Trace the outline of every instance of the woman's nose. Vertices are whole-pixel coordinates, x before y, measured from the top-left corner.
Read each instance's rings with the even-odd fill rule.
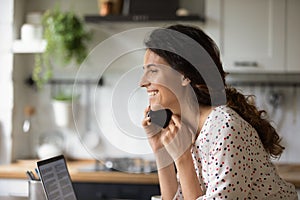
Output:
[[[139,87],[148,87],[146,86],[150,85],[150,83],[146,76],[145,77],[145,73],[141,78],[140,81],[139,85],[141,86]]]

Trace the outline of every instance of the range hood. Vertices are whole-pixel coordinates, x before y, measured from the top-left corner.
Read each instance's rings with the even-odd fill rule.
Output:
[[[145,15],[110,15],[106,16],[92,15],[88,15],[84,17],[86,22],[92,23],[111,22],[138,22],[157,21],[197,21],[204,22],[205,20],[204,18],[198,15],[192,14],[194,15],[182,16],[175,16],[177,15],[171,16],[158,16],[143,14]]]
[[[196,21],[203,22],[205,21],[204,12],[204,1],[200,1],[198,0],[197,4],[201,6],[196,13],[189,13],[178,15],[177,10],[181,8],[181,4],[179,0],[123,0],[121,5],[117,6],[121,8],[119,13],[109,13],[105,15],[91,15],[85,16],[85,21],[90,23],[113,22],[136,22],[159,21]],[[199,2],[203,2],[200,5]]]

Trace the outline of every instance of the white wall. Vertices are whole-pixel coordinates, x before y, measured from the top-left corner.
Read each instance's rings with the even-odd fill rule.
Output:
[[[12,120],[13,98],[12,69],[13,71],[13,59],[12,54],[10,50],[13,32],[13,1],[7,0],[0,0],[1,7],[0,8],[0,12],[2,16],[0,20],[0,56],[1,63],[0,72],[0,90],[2,94],[0,100],[0,160],[0,164],[9,163],[11,158],[11,140]]]

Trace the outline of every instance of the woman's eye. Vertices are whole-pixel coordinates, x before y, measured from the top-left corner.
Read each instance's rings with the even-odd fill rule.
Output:
[[[153,73],[155,73],[159,71],[155,69],[151,69],[150,72]]]

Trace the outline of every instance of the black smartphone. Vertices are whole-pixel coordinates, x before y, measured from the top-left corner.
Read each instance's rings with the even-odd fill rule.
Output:
[[[149,118],[150,116],[150,122],[155,124],[163,128],[166,128],[168,125],[171,119],[172,114],[173,114],[171,110],[167,109],[162,109],[154,111],[150,110],[148,113]]]

